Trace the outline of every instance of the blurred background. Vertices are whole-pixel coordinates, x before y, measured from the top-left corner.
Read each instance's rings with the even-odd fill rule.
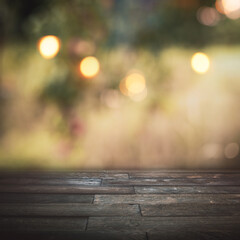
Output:
[[[239,154],[240,134],[240,0],[75,0],[10,0],[0,0],[0,168],[7,168],[80,169],[149,168],[232,168],[240,166]]]

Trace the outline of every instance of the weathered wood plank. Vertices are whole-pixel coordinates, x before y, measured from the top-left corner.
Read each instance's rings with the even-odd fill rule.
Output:
[[[138,205],[121,204],[105,205],[73,203],[66,203],[64,204],[55,203],[51,204],[0,204],[0,216],[29,216],[34,217],[39,216],[44,217],[51,216],[55,217],[58,216],[65,217],[69,217],[73,216],[74,217],[105,216],[136,216],[140,215],[140,213]]]
[[[126,180],[128,179],[108,180],[103,180],[102,186],[147,186],[151,185],[152,186],[156,185],[167,186],[186,186],[205,185],[209,186],[214,185],[212,186],[219,185],[223,186],[226,185],[239,186],[240,184],[240,178],[232,179],[233,178],[227,179],[213,179],[215,178],[209,179],[171,179],[163,178],[165,179],[157,178],[145,178],[143,179],[140,178],[136,179],[132,179]]]
[[[93,201],[94,196],[92,195],[69,194],[34,194],[14,193],[1,193],[0,196],[0,203],[26,203],[24,204],[33,203],[92,203]]]
[[[169,204],[147,205],[140,205],[142,215],[145,216],[232,216],[237,215],[235,216],[240,216],[240,201],[239,204],[213,204],[185,203]]]
[[[29,232],[15,231],[8,231],[0,232],[0,236],[5,240],[21,239],[28,240],[62,240],[147,240],[146,238],[146,234],[144,233],[133,233],[135,232],[124,233],[119,231],[111,232],[107,232],[107,233],[103,231],[89,231],[85,232],[73,231],[54,231],[56,232],[50,231],[34,231]]]
[[[58,218],[49,217],[35,218],[29,217],[25,218],[17,217],[0,217],[0,231],[12,230],[13,231],[17,230],[26,231],[82,231],[86,230],[87,218],[74,217]]]
[[[214,194],[216,195],[210,194],[169,194],[165,195],[165,194],[138,194],[134,195],[95,195],[94,202],[94,203],[99,204],[115,204],[119,203],[136,204],[159,204],[182,203],[227,203],[225,204],[233,203],[238,204],[240,201],[240,194]]]
[[[52,185],[0,185],[0,193],[52,193],[63,193],[68,194],[66,193],[72,194],[70,193],[83,194],[129,194],[134,193],[134,189],[130,186],[131,187],[125,186],[126,187],[105,186],[88,186],[68,185],[70,186],[63,185],[65,186],[59,185],[54,186]]]
[[[138,232],[161,231],[165,231],[172,232],[185,231],[190,229],[197,232],[201,230],[222,231],[239,232],[240,216],[222,217],[212,217],[206,216],[204,217],[135,217],[137,218],[129,217],[113,217],[109,218],[105,217],[90,217],[88,221],[88,230],[94,230],[96,231],[104,229],[105,232],[112,231],[120,231],[125,232],[134,231]]]
[[[213,179],[239,179],[240,177],[240,173],[236,172],[230,173],[222,173],[214,172],[216,173],[202,172],[178,172],[176,173],[172,172],[146,171],[148,172],[139,171],[137,172],[130,172],[129,174],[130,178],[155,178],[174,179],[178,179],[176,178],[185,179],[197,179],[201,178],[204,179],[208,178]]]
[[[71,185],[90,186],[99,186],[101,182],[101,179],[89,178],[78,178],[80,179],[74,178],[66,178],[68,179],[61,178],[57,179],[57,178],[46,179],[40,178],[24,178],[18,177],[20,178],[0,178],[0,185],[6,185],[4,184],[13,185],[68,185],[66,186]]]
[[[207,230],[209,231],[202,229],[195,229],[191,231],[191,229],[187,229],[189,230],[179,231],[174,231],[176,232],[170,231],[155,231],[148,233],[148,240],[210,240],[208,239],[215,240],[213,239],[222,240],[239,240],[240,236],[240,232],[239,231],[235,229],[230,231],[217,229],[218,230]]]
[[[213,194],[236,193],[240,193],[240,186],[147,186],[143,187],[139,186],[135,186],[137,187],[134,187],[136,193],[141,194],[175,194],[173,193],[180,194],[191,194],[202,193]]]
[[[102,170],[104,171],[83,171],[85,172],[77,171],[79,172],[71,171],[72,172],[67,171],[61,172],[63,171],[57,171],[59,172],[53,171],[0,171],[0,179],[3,178],[33,178],[52,179],[56,178],[67,179],[72,179],[87,178],[100,179],[98,178],[105,179],[127,179],[129,178],[128,173],[124,172],[112,171],[106,171]]]

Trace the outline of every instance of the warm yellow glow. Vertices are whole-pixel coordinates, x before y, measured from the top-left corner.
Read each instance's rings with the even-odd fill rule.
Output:
[[[221,0],[216,0],[215,5],[216,9],[219,13],[224,14],[224,12],[223,5]]]
[[[228,18],[233,19],[238,19],[240,16],[240,0],[217,0],[215,4],[216,8],[220,13],[225,14]]]
[[[60,47],[60,41],[58,37],[51,35],[50,35],[42,37],[39,41],[39,45],[38,46],[40,54],[45,58],[48,59],[55,57],[59,51]]]
[[[132,73],[126,77],[125,82],[126,88],[130,94],[131,95],[139,94],[140,93],[144,90],[146,85],[145,80],[145,79],[141,74],[137,73]]]
[[[119,90],[120,88],[121,93],[129,97],[134,101],[141,101],[146,98],[147,94],[146,82],[144,77],[141,73],[137,72],[133,72],[129,74],[123,79],[122,79],[119,85]]]
[[[239,145],[236,143],[230,143],[225,147],[224,152],[225,156],[230,159],[236,157],[239,153]]]
[[[126,79],[122,79],[119,85],[119,88],[121,92],[123,95],[128,96],[128,91],[126,87],[125,80]]]
[[[240,9],[240,0],[222,0],[222,4],[225,12],[232,12],[236,11]]]
[[[146,98],[148,93],[147,92],[147,88],[145,88],[141,93],[130,96],[130,97],[133,101],[138,102],[142,101]]]
[[[99,72],[100,66],[99,61],[94,57],[90,56],[85,58],[81,61],[79,66],[81,74],[87,78],[91,78],[95,76]]]
[[[210,62],[208,56],[206,54],[199,52],[197,53],[196,53],[192,56],[191,65],[194,71],[196,71],[198,73],[202,74],[207,72],[209,68],[210,64]]]

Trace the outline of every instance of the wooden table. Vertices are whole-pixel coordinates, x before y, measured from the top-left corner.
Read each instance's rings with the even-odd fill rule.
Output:
[[[118,240],[129,239],[142,240],[189,239],[193,240],[204,239],[217,239],[240,240],[240,171],[234,170],[216,171],[218,170],[200,171],[159,170],[155,171],[121,171],[51,172],[0,172],[0,239],[45,239],[56,239],[73,240],[77,239]]]

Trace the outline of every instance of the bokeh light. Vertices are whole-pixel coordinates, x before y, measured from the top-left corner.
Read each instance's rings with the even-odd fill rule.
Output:
[[[99,71],[100,67],[99,61],[95,57],[91,56],[84,58],[80,63],[79,68],[82,75],[87,78],[91,78],[97,75]]]
[[[207,72],[209,68],[210,64],[210,62],[209,58],[206,54],[199,52],[195,53],[192,57],[191,62],[192,69],[196,72],[202,74]]]
[[[130,97],[133,101],[138,102],[142,101],[147,97],[148,91],[147,93],[147,88],[145,88],[142,92],[138,94],[132,95]]]
[[[231,143],[227,144],[227,145],[224,150],[224,153],[227,158],[231,159],[235,157],[239,154],[239,145],[236,143]]]
[[[202,7],[198,9],[197,14],[197,18],[200,23],[207,26],[214,26],[219,22],[220,18],[220,16],[216,9],[209,7]]]
[[[217,11],[222,14],[225,14],[224,11],[223,5],[221,0],[216,0],[215,5]]]
[[[60,47],[60,41],[58,37],[51,35],[50,35],[42,37],[39,41],[38,48],[40,53],[44,58],[49,59],[53,58],[58,54]]]
[[[145,88],[146,84],[145,83],[145,79],[141,74],[137,73],[133,73],[127,76],[125,81],[126,87],[131,96],[132,95],[133,95],[141,93]]]
[[[238,19],[240,16],[240,0],[217,0],[215,4],[216,8],[220,13],[225,14],[228,18],[233,19]]]
[[[240,9],[240,0],[222,0],[223,7],[226,12],[232,12],[236,11]]]
[[[124,95],[129,96],[132,100],[136,101],[140,101],[144,99],[147,96],[146,83],[145,77],[140,73],[138,72],[133,72],[129,74],[120,82],[119,86],[120,90]]]

